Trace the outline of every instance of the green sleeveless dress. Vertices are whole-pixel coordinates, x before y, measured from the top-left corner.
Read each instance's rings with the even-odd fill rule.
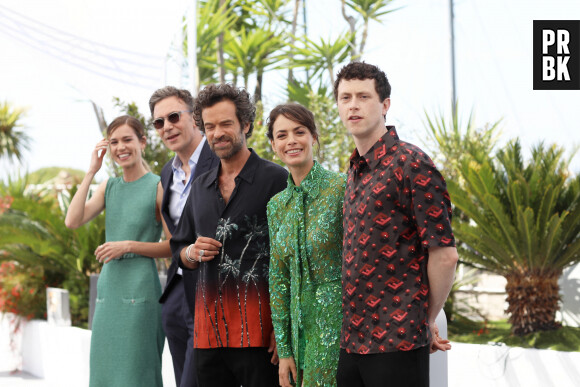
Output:
[[[158,301],[161,294],[161,287],[154,259],[130,253],[103,265],[97,284],[97,300],[93,321],[90,354],[90,387],[99,387],[162,386],[161,366],[164,337],[161,322],[161,305]],[[125,182],[122,177],[108,179],[105,196],[106,218],[106,241],[131,240],[145,242],[156,242],[160,239],[162,224],[156,220],[155,211],[157,187],[160,177],[149,172],[138,180],[131,182]]]

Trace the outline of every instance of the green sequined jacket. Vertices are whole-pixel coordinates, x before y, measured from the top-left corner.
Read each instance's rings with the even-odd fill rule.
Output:
[[[342,223],[344,195],[346,176],[326,170],[317,161],[299,187],[295,185],[290,174],[287,188],[272,198],[267,205],[271,253],[269,272],[270,301],[278,354],[282,358],[293,357],[299,370],[297,385],[301,385],[302,375],[300,368],[304,368],[304,377],[306,385],[324,384],[324,378],[334,381],[339,351],[340,326],[342,318],[341,301],[341,272],[343,229]]]

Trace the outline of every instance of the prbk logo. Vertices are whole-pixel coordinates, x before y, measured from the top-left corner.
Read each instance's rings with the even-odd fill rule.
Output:
[[[580,20],[534,20],[533,25],[533,90],[580,90]]]

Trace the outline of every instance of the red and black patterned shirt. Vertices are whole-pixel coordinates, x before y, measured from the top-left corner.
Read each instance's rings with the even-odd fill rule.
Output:
[[[345,194],[342,282],[343,286],[343,321],[340,347],[351,353],[368,354],[413,349],[428,345],[430,337],[427,319],[429,285],[427,276],[428,248],[456,246],[451,227],[451,205],[444,179],[438,171],[429,156],[416,146],[399,140],[394,127],[389,126],[387,131],[362,158],[356,149],[351,157]]]

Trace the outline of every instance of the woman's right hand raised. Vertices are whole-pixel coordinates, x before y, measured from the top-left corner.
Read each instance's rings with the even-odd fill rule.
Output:
[[[90,172],[95,173],[99,171],[102,165],[103,160],[108,148],[109,140],[103,139],[97,143],[91,157],[91,161],[89,169]]]

